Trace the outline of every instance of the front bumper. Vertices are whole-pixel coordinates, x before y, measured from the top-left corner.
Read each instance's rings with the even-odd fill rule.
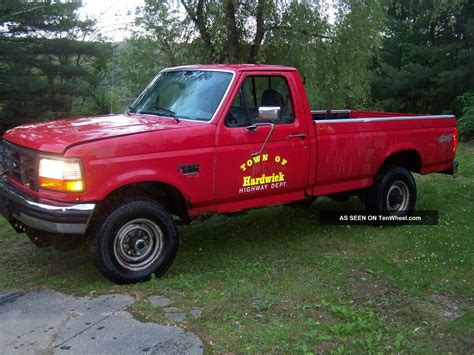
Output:
[[[18,223],[31,229],[58,234],[85,234],[90,218],[95,208],[95,204],[91,203],[79,204],[58,204],[52,201],[47,204],[33,201],[33,198],[19,191],[10,185],[5,177],[0,177],[0,213],[17,229],[15,224]]]

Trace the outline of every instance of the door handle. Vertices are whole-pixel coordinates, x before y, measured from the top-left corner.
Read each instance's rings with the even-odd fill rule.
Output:
[[[306,137],[306,134],[302,133],[298,134],[291,134],[287,137],[290,139],[295,138],[301,138],[303,141]]]

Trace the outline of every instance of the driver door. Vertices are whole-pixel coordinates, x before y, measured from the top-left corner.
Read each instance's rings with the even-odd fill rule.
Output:
[[[296,85],[291,76],[284,73],[248,72],[241,75],[239,82],[240,88],[234,95],[226,116],[218,122],[216,144],[216,157],[215,186],[217,211],[222,213],[238,211],[244,209],[282,203],[304,199],[308,180],[309,152],[307,130],[303,117],[298,119],[295,108],[295,104],[301,107],[298,101],[291,93],[296,91],[291,89]],[[280,117],[273,121],[264,120],[262,115],[259,116],[259,107],[280,107]]]

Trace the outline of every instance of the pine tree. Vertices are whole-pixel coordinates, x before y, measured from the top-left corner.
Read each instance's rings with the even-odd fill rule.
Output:
[[[100,42],[87,40],[96,34],[94,22],[89,20],[80,20],[75,12],[81,4],[77,2],[52,4],[39,2],[32,3],[15,0],[5,0],[0,4],[0,25],[3,30],[0,35],[0,130],[23,122],[69,116],[88,100],[90,91],[96,87],[100,80],[100,74],[106,66],[109,50],[107,46]]]

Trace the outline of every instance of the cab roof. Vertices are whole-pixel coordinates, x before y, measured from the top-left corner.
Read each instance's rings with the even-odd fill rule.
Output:
[[[197,65],[187,65],[168,68],[164,69],[167,70],[217,70],[238,72],[245,71],[296,71],[295,67],[291,67],[279,65],[255,64],[207,64],[203,65],[199,64]]]

